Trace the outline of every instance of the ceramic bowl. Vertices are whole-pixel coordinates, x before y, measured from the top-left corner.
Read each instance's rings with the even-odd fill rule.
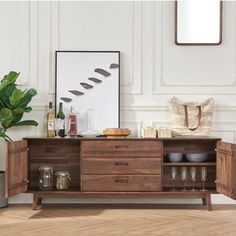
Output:
[[[182,161],[183,154],[178,152],[170,152],[172,153],[168,153],[168,161],[171,162],[178,162]]]
[[[185,155],[187,160],[190,162],[203,162],[207,160],[208,154],[206,153],[189,153]]]

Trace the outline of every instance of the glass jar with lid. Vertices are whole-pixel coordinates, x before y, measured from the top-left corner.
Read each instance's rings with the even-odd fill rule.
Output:
[[[39,188],[42,190],[52,190],[53,186],[53,167],[51,166],[41,166],[39,169]]]
[[[59,190],[67,190],[69,187],[71,181],[70,176],[68,171],[58,171],[55,173],[56,179],[56,188]]]

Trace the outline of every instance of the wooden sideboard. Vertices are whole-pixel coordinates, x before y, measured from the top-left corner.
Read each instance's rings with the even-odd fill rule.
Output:
[[[207,205],[208,210],[212,210],[211,199],[211,193],[221,193],[231,198],[236,199],[236,170],[235,145],[223,142],[217,138],[168,138],[164,139],[144,138],[118,138],[114,139],[104,138],[27,138],[22,140],[8,143],[8,153],[6,163],[6,194],[8,198],[19,193],[28,192],[33,193],[33,204],[32,208],[36,209],[41,202],[42,198],[49,197],[147,197],[155,198],[160,197],[202,198],[203,205]],[[54,170],[64,170],[69,171],[71,179],[71,184],[69,190],[64,191],[60,191],[55,188],[51,191],[43,191],[38,188],[39,167],[43,165],[48,165],[53,166]],[[168,152],[196,153],[201,152],[208,153],[209,161],[198,163],[187,162],[186,159],[177,163],[169,163],[166,156]],[[202,166],[207,167],[207,180],[205,184],[207,191],[201,191],[202,185],[199,172]],[[195,166],[197,170],[197,180],[195,184],[195,191],[192,191],[192,183],[189,174],[190,167]],[[180,171],[183,166],[187,167],[188,174],[186,184],[186,191],[183,191],[183,184],[180,177]],[[172,191],[171,170],[173,166],[177,167],[177,178],[174,184],[175,191]]]

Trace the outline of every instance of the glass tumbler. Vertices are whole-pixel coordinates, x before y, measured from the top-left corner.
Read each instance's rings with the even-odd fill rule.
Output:
[[[49,166],[41,166],[39,169],[39,188],[42,190],[52,190],[53,186],[53,167]]]

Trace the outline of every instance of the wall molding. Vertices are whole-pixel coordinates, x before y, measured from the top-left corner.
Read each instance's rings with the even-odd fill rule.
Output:
[[[26,57],[25,74],[24,79],[19,78],[19,86],[25,87],[26,86],[32,85],[37,88],[39,87],[39,42],[39,28],[38,23],[39,25],[38,12],[38,2],[32,2],[28,1],[26,6],[27,10],[26,21],[27,36],[27,40],[25,41],[26,45]]]
[[[49,9],[50,7],[49,16],[49,86],[49,92],[47,92],[51,95],[54,95],[55,93],[55,52],[56,50],[60,50],[60,41],[59,43],[60,37],[59,26],[60,22],[59,5],[59,1],[50,1]]]
[[[122,106],[121,109],[123,111],[138,111],[151,112],[155,111],[160,112],[167,112],[169,111],[169,107],[165,105],[132,105],[128,106]],[[236,106],[215,106],[214,108],[214,112],[236,112]]]
[[[185,84],[168,84],[163,76],[163,5],[167,3],[159,2],[158,3],[154,2],[152,8],[153,8],[152,12],[153,16],[153,48],[154,48],[153,52],[152,75],[153,73],[152,80],[152,95],[171,94],[197,94],[201,95],[202,94],[207,95],[216,94],[223,95],[236,94],[236,89],[235,91],[236,83],[236,58],[235,54],[236,46],[236,39],[235,35],[236,29],[236,23],[233,24],[234,33],[233,38],[233,51],[232,49],[233,56],[234,72],[233,79],[233,83],[227,83],[222,85],[210,84],[201,84],[197,85]],[[231,19],[235,19],[236,5],[235,3],[234,8],[234,13]]]
[[[131,71],[130,76],[125,82],[121,84],[121,94],[125,94],[140,95],[142,94],[142,43],[143,27],[142,29],[143,21],[143,6],[142,2],[135,2],[131,2],[132,6],[131,7],[132,10],[131,15],[131,27],[132,35],[130,43],[131,53],[132,54],[130,63],[131,67]],[[54,84],[55,76],[55,51],[60,49],[60,21],[61,23],[60,14],[60,0],[50,2],[50,18],[49,22],[50,28],[50,45],[49,52],[50,50],[49,71],[49,94],[55,94]]]
[[[143,25],[143,5],[141,1],[139,2],[134,2],[136,1],[132,2],[132,20],[131,27],[132,35],[130,45],[132,56],[130,64],[131,66],[131,73],[127,83],[121,84],[121,93],[124,94],[141,95],[142,93],[142,47]]]
[[[151,112],[155,112],[153,111],[160,112],[169,112],[169,107],[165,105],[161,106],[163,105],[130,105],[125,106],[121,106],[120,110],[123,111],[132,111]],[[214,112],[236,112],[236,106],[215,106],[214,108]],[[48,109],[48,106],[44,104],[34,104],[32,105],[31,105],[34,111],[44,111]]]

